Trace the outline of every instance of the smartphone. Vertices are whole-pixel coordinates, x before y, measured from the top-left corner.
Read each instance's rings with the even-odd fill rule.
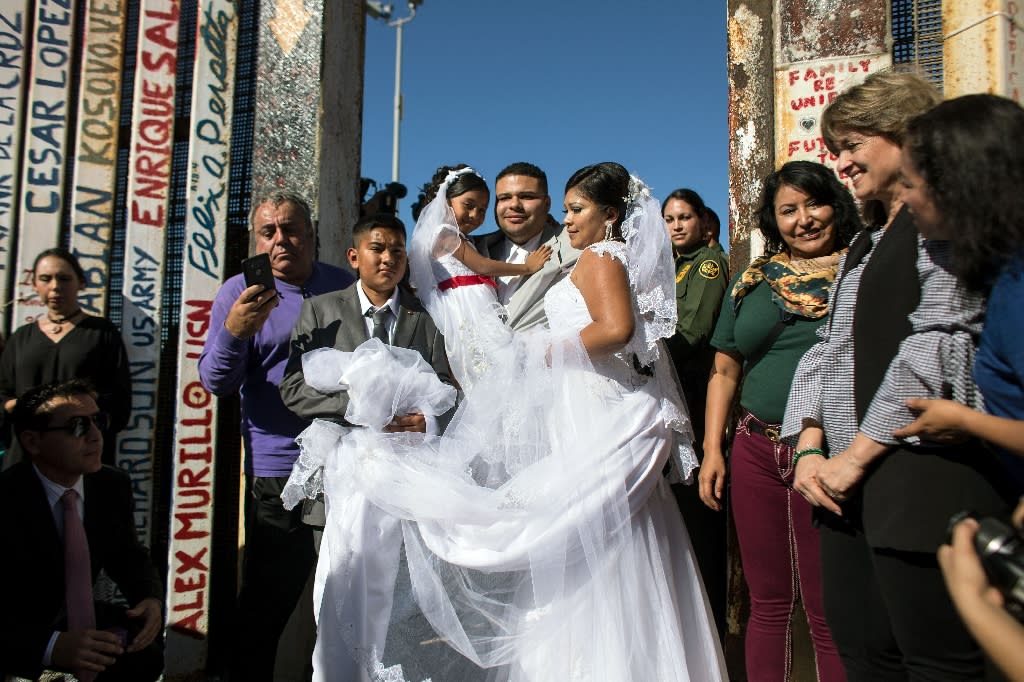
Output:
[[[245,282],[247,287],[257,284],[262,285],[264,289],[270,291],[276,289],[270,261],[269,254],[264,253],[242,260],[242,269]]]

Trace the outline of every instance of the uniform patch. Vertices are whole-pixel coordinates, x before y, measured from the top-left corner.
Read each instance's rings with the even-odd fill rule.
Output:
[[[683,280],[691,267],[691,264],[688,264],[681,268],[676,277],[676,284],[678,284],[683,281]]]
[[[701,262],[698,268],[698,271],[701,276],[709,280],[718,278],[721,272],[721,269],[719,265],[716,261],[710,259]]]

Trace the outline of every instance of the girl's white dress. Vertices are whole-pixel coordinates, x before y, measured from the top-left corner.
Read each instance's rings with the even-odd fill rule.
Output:
[[[304,453],[292,481],[301,485],[321,461],[328,516],[317,572],[315,595],[319,629],[314,663],[316,680],[496,680],[641,682],[726,679],[721,650],[687,533],[662,472],[671,459],[685,478],[694,468],[688,420],[664,351],[650,369],[639,370],[632,347],[591,362],[579,341],[579,331],[592,321],[584,300],[568,276],[552,288],[544,301],[551,329],[515,334],[503,324],[493,288],[450,255],[462,237],[442,220],[427,226],[422,216],[409,249],[415,287],[445,337],[453,372],[465,394],[443,437],[384,433],[377,428],[344,428],[318,421],[300,438]],[[392,371],[386,359],[362,365],[378,367],[364,377],[345,372],[349,357],[338,371],[348,386],[372,381],[368,399],[401,409],[443,409],[444,401],[420,399],[438,393],[410,371]],[[589,248],[628,266],[629,252],[622,242],[602,242]],[[380,353],[388,348],[369,342],[365,353]]]

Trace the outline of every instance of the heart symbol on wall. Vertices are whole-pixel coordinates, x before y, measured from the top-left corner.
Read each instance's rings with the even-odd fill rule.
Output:
[[[801,128],[808,132],[812,131],[816,124],[816,119],[811,117],[800,119],[799,124]]]

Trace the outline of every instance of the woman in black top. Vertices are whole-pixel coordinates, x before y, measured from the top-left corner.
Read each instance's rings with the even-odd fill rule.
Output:
[[[98,391],[98,406],[110,418],[110,426],[105,432],[104,463],[113,464],[116,433],[126,425],[131,411],[131,382],[127,355],[119,330],[108,319],[87,315],[79,306],[78,295],[85,285],[85,274],[76,258],[64,248],[52,248],[39,253],[33,264],[33,286],[45,308],[45,312],[16,330],[8,340],[0,358],[0,396],[6,415],[12,411],[19,396],[34,386],[76,378],[88,380]],[[12,455],[20,450],[14,445]]]

